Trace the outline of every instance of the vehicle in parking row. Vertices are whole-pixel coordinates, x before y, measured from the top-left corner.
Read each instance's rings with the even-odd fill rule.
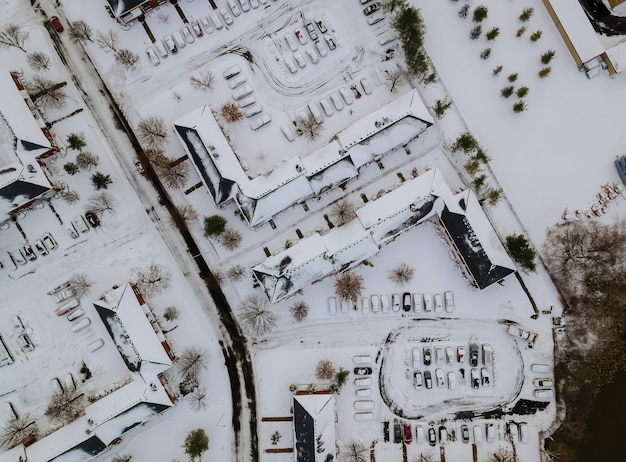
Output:
[[[244,117],[249,118],[261,112],[262,112],[262,107],[258,105],[254,105],[250,107],[249,107],[244,110]],[[240,104],[241,107],[241,101],[239,104]]]
[[[438,387],[441,388],[445,386],[445,379],[443,371],[440,367],[435,370],[435,375]]]
[[[227,4],[230,9],[230,10],[235,17],[239,16],[241,13],[241,11],[235,0],[227,0]]]
[[[437,442],[436,432],[434,428],[435,427],[430,426],[428,430],[428,441],[430,446],[435,446]]]
[[[239,0],[241,5],[241,8],[243,12],[247,12],[250,11],[251,6],[249,0]]]
[[[370,311],[370,304],[369,297],[361,297],[361,309],[363,313],[369,313]]]
[[[457,385],[457,377],[456,372],[452,371],[448,372],[447,376],[448,388],[451,390],[455,390]]]
[[[321,33],[325,33],[329,30],[328,29],[322,17],[318,16],[314,18],[315,25],[316,24],[317,25]]]
[[[433,299],[434,297],[434,311],[438,313],[439,313],[443,311],[443,300],[441,294],[437,293],[435,293]]]
[[[356,410],[370,410],[374,409],[374,402],[371,400],[358,400],[354,401],[353,405]]]
[[[89,231],[89,228],[87,223],[85,219],[82,215],[79,215],[72,221],[76,229],[78,229],[80,232],[85,233]]]
[[[325,47],[321,41],[316,41],[315,43],[315,47],[320,56],[323,57],[327,56],[328,52],[327,48]]]
[[[376,13],[378,14],[373,14],[368,17],[367,20],[368,25],[372,25],[376,24],[380,22],[384,19],[384,17],[382,13],[380,14]]]
[[[91,323],[91,322],[90,318],[86,317],[79,321],[73,326],[72,325],[71,331],[75,333],[80,331],[88,327]]]
[[[379,312],[380,306],[380,299],[378,295],[372,295],[371,298],[371,309],[373,313],[375,313]]]
[[[370,367],[355,367],[354,370],[354,374],[357,375],[371,375],[372,371],[372,368]]]
[[[305,68],[306,66],[306,62],[304,58],[300,52],[298,51],[293,54],[293,58],[300,68]]]
[[[336,93],[332,93],[329,97],[331,102],[336,110],[340,111],[345,107],[340,96]]]
[[[294,30],[294,34],[298,40],[301,45],[305,45],[307,42],[308,44],[308,40],[301,29],[299,28],[297,28]]]
[[[430,293],[423,293],[424,309],[425,312],[431,312],[433,309],[433,301],[432,294]]]
[[[181,49],[185,47],[187,43],[181,31],[177,30],[172,33],[172,36],[176,45],[179,49]]]
[[[381,303],[381,307],[382,313],[388,313],[390,308],[390,303],[389,296],[387,295],[381,295],[380,297]]]
[[[455,306],[453,293],[450,291],[445,291],[444,294],[444,300],[445,308],[446,312],[450,313],[454,311]]]
[[[337,48],[337,43],[335,37],[329,34],[324,34],[323,36],[325,40],[328,47],[331,51]]]
[[[423,375],[421,371],[414,371],[414,386],[417,390],[421,390],[423,387]]]
[[[253,105],[256,103],[256,99],[253,95],[249,95],[249,96],[243,98],[238,101],[238,104],[240,108],[245,108],[249,106]]]
[[[367,6],[363,9],[363,14],[367,16],[372,14],[377,11],[381,8],[381,6],[380,2],[376,2]]]
[[[223,25],[221,20],[218,14],[213,9],[209,9],[208,14],[208,16],[215,27],[218,30],[222,29]]]
[[[319,103],[325,115],[328,117],[332,116],[334,113],[334,111],[330,104],[325,98],[320,98]]]
[[[240,86],[246,82],[248,77],[244,74],[238,74],[228,80],[228,85],[230,89],[234,89]]]
[[[253,88],[249,85],[243,85],[235,90],[232,94],[235,100],[239,100],[243,98],[252,94],[253,92]]]
[[[22,249],[23,249],[23,254],[26,259],[30,261],[36,260],[37,256],[33,250],[32,246],[30,244],[26,244]]]
[[[83,309],[81,308],[79,308],[71,312],[67,315],[67,319],[70,321],[72,321],[80,317],[85,313]]]
[[[404,443],[406,444],[410,444],[412,441],[412,436],[411,425],[409,424],[405,424],[404,427]]]
[[[533,381],[534,386],[541,388],[552,387],[553,383],[552,379],[548,378],[534,378]]]
[[[228,11],[224,8],[219,8],[219,12],[223,19],[225,24],[229,26],[233,24],[234,22],[232,17]]]
[[[436,364],[443,364],[444,362],[444,348],[439,346],[437,347],[435,347],[435,360]]]
[[[260,117],[255,120],[249,125],[252,130],[256,130],[267,124],[271,121],[271,116],[268,114],[264,114],[264,115]]]
[[[203,36],[203,32],[198,21],[197,20],[193,20],[190,22],[191,28],[196,36],[199,38]]]
[[[473,343],[469,345],[469,362],[471,367],[476,367],[478,364],[478,345],[474,343]]]
[[[48,254],[48,251],[44,245],[41,239],[37,239],[33,244],[34,244],[35,248],[40,254],[44,256]]]
[[[429,366],[431,363],[431,348],[429,347],[424,347],[423,352],[423,362],[425,366]]]
[[[361,86],[363,90],[366,95],[370,95],[371,94],[373,90],[367,78],[362,78],[360,81]]]
[[[480,385],[480,375],[478,369],[472,367],[470,376],[471,384],[471,388],[476,389],[478,389]]]
[[[463,443],[469,443],[470,439],[469,428],[467,424],[463,424],[462,426],[461,424],[461,439]]]
[[[101,348],[104,344],[104,340],[102,339],[97,339],[86,346],[87,351],[92,353],[96,351]]]
[[[57,316],[61,316],[65,315],[69,313],[76,308],[79,307],[80,303],[77,299],[73,298],[67,302],[63,305],[59,307],[54,311]]]
[[[355,391],[355,395],[358,397],[367,397],[372,395],[372,392],[371,388],[360,388]]]
[[[155,66],[159,65],[160,64],[160,60],[153,48],[153,47],[150,46],[146,48],[146,53],[148,57],[151,64]]]
[[[298,69],[294,61],[290,56],[286,56],[285,58],[284,56],[284,62],[287,68],[292,74],[296,73]]]
[[[308,108],[311,114],[317,123],[322,123],[324,119],[319,110],[316,103],[308,103]]]
[[[424,379],[425,387],[428,389],[432,389],[432,376],[430,371],[429,370],[425,370],[427,371],[424,371]]]
[[[295,140],[295,136],[289,126],[285,124],[281,125],[281,131],[285,137],[289,142],[293,142]],[[363,312],[366,312],[366,306],[364,302],[367,301],[367,312],[369,312],[369,299],[367,298],[363,298],[361,303],[363,310]]]
[[[200,21],[206,33],[209,34],[210,34],[214,32],[213,24],[212,26],[211,21],[208,17],[204,17]]]
[[[311,23],[310,21],[305,23],[305,27],[311,39],[311,40],[316,41],[318,40],[318,35],[316,30],[312,22]]]
[[[351,105],[353,103],[354,99],[353,95],[347,88],[343,87],[339,89],[339,92],[344,101],[347,105]]]
[[[79,234],[75,227],[73,223],[69,222],[70,223],[67,223],[65,228],[69,235],[72,239],[75,239],[79,237]]]
[[[399,422],[395,421],[394,424],[394,443],[401,443],[402,441],[402,426]]]
[[[161,57],[162,58],[166,58],[169,54],[165,46],[162,41],[158,40],[155,40],[154,45],[158,53]]]
[[[294,52],[298,50],[298,46],[290,33],[285,33],[284,38],[287,45],[291,52]]]
[[[240,66],[235,65],[235,66],[230,67],[223,72],[223,77],[228,80],[234,77],[239,74],[240,74],[241,70]]]
[[[174,41],[173,37],[171,35],[166,35],[162,39],[165,46],[170,52],[170,53],[175,54],[178,52],[178,48]]]
[[[85,217],[90,226],[94,228],[100,226],[100,221],[96,213],[92,211],[88,211],[85,213]]]
[[[368,387],[372,385],[372,381],[370,377],[360,377],[362,378],[358,378],[354,379],[354,385],[358,387]]]
[[[74,289],[70,287],[55,294],[55,298],[57,302],[60,302],[65,300],[75,295],[75,291]]]
[[[416,347],[415,347],[413,348],[412,349],[412,357],[413,367],[417,369],[420,365],[421,357],[421,353],[420,348]]]

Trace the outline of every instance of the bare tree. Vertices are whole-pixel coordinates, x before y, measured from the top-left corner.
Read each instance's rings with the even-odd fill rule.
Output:
[[[490,455],[489,462],[514,462],[513,452],[503,446],[499,446],[495,452]]]
[[[109,52],[109,51],[114,53],[118,51],[119,41],[119,34],[115,31],[113,29],[109,29],[106,33],[98,32],[96,36],[96,40],[95,42],[99,48],[103,49],[105,52]]]
[[[333,204],[331,211],[331,216],[335,222],[337,222],[341,226],[356,218],[355,208],[353,203],[345,199],[341,199]]]
[[[72,204],[77,202],[80,200],[80,196],[78,192],[73,190],[68,190],[66,191],[61,193],[61,195],[62,199],[66,201],[67,203]]]
[[[160,170],[168,168],[170,163],[171,163],[171,159],[166,156],[163,151],[159,148],[150,148],[143,150],[149,161],[158,174]]]
[[[9,48],[13,47],[18,49],[26,53],[25,47],[25,43],[29,36],[28,32],[23,30],[19,25],[15,24],[8,24],[0,33],[0,47],[4,47]]]
[[[167,168],[158,169],[157,172],[160,178],[166,186],[172,189],[180,189],[184,187],[188,180],[190,171],[188,163],[182,162],[170,161]]]
[[[179,376],[182,378],[189,377],[197,378],[201,371],[207,367],[208,363],[208,354],[206,350],[198,347],[189,347],[184,350],[177,358]]]
[[[299,322],[304,320],[308,316],[309,306],[303,301],[298,301],[290,307],[290,312],[294,319]]]
[[[40,76],[36,76],[30,81],[26,82],[26,88],[33,101],[38,103],[43,108],[59,109],[65,106],[67,96],[63,90],[63,88],[66,84],[66,82],[56,82],[44,78]]]
[[[318,122],[312,114],[310,114],[306,117],[297,117],[295,121],[295,131],[297,136],[305,137],[307,140],[312,141],[316,139],[320,135],[323,128],[323,122]]]
[[[318,380],[331,380],[335,375],[336,370],[331,361],[325,359],[319,361],[316,366],[315,375]]]
[[[202,70],[198,76],[192,76],[189,78],[191,86],[196,90],[206,92],[213,89],[216,80],[214,73],[210,70]]]
[[[137,129],[138,133],[137,135],[140,141],[157,152],[167,143],[168,139],[169,131],[165,121],[161,118],[156,116],[150,116],[138,122]]]
[[[176,207],[178,213],[182,220],[188,225],[193,222],[197,221],[199,219],[199,215],[197,211],[196,211],[194,207],[188,204],[183,204],[185,205],[180,205]],[[174,226],[175,224],[172,218],[171,222]]]
[[[81,415],[86,406],[86,402],[85,395],[76,390],[65,387],[59,392],[54,394],[50,400],[46,409],[45,415],[57,422],[65,425],[73,421]]]
[[[169,288],[171,277],[171,273],[161,265],[153,262],[144,268],[140,268],[136,267],[131,270],[131,279],[137,287],[140,292],[146,296],[155,295],[164,291]]]
[[[398,93],[401,83],[404,78],[405,74],[403,70],[399,68],[396,68],[392,70],[385,70],[385,83],[387,87],[391,93]]]
[[[220,242],[226,249],[230,250],[234,250],[240,246],[242,240],[242,236],[240,232],[231,228],[227,228],[220,236]]]
[[[68,33],[70,37],[75,41],[83,42],[88,41],[93,43],[93,29],[83,20],[78,20],[76,21],[70,22],[69,27]]]
[[[227,270],[227,277],[232,281],[236,282],[242,280],[246,273],[245,267],[241,265],[235,265]]]
[[[70,285],[74,290],[78,298],[82,297],[82,296],[90,291],[90,288],[93,283],[89,280],[87,274],[77,273],[72,276],[69,280]]]
[[[21,444],[37,439],[39,436],[39,429],[36,420],[29,414],[25,414],[17,418],[10,420],[4,425],[0,431],[0,446],[10,449]]]
[[[222,118],[228,123],[235,123],[240,121],[244,119],[244,114],[241,108],[236,104],[232,102],[228,101],[221,105],[219,109],[219,113]]]
[[[128,454],[124,454],[122,455],[116,456],[110,461],[113,462],[130,462],[132,461],[134,457],[132,455]]]
[[[363,283],[363,277],[352,271],[347,271],[338,275],[335,280],[335,292],[338,297],[345,300],[357,300],[362,293],[364,288]]]
[[[126,69],[132,69],[139,60],[139,56],[135,53],[128,49],[121,49],[115,52],[115,62]]]
[[[395,284],[399,286],[403,286],[411,282],[414,277],[415,272],[415,268],[404,262],[388,271],[388,279]]]
[[[261,336],[271,331],[276,326],[276,317],[269,309],[269,304],[267,299],[256,294],[248,296],[243,302],[239,310],[239,316],[242,327],[247,333],[256,336]]]
[[[342,462],[368,462],[370,458],[369,455],[369,448],[366,448],[361,442],[352,441],[347,445],[343,454]]]
[[[42,52],[33,52],[27,54],[27,62],[33,70],[38,71],[49,70],[50,66],[50,60],[49,56]]]
[[[96,155],[88,151],[81,151],[76,157],[76,163],[81,170],[90,170],[94,167],[97,167],[99,163],[99,157]]]
[[[187,395],[188,402],[193,410],[197,412],[205,410],[207,406],[208,394],[205,388],[198,387],[191,393]]]
[[[107,192],[103,191],[91,196],[90,196],[88,204],[86,206],[86,211],[91,211],[99,216],[106,212],[113,216],[116,212],[115,207],[117,206],[117,202],[113,196]]]

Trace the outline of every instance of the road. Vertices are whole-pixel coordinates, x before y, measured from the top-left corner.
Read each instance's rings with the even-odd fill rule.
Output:
[[[66,34],[59,35],[48,26],[51,38],[59,56],[67,68],[87,107],[110,144],[112,151],[147,210],[152,210],[156,213],[168,213],[179,232],[178,236],[168,232],[158,220],[153,220],[163,239],[179,262],[190,284],[196,288],[196,294],[206,295],[207,290],[213,302],[201,304],[211,324],[219,327],[218,337],[230,379],[232,407],[232,422],[234,439],[233,460],[258,460],[258,445],[255,384],[252,365],[246,339],[233,315],[233,311],[194,239],[163,186],[157,177],[123,113],[82,46],[72,43]],[[134,172],[133,159],[127,155],[132,151],[143,163],[146,177],[155,191],[149,191],[127,172]],[[55,14],[67,22],[62,9],[55,7],[52,0],[41,0],[40,7],[48,16]],[[150,201],[155,193],[165,210]]]

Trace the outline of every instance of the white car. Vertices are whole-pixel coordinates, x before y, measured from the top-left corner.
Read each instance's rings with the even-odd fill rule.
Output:
[[[157,50],[159,54],[162,58],[166,58],[169,54],[162,41],[156,40],[154,43],[154,45]]]
[[[366,314],[370,312],[370,301],[368,297],[362,297],[361,300],[361,306],[362,312]]]
[[[448,372],[447,376],[448,382],[448,387],[451,391],[452,390],[456,389],[457,383],[457,377],[455,372],[451,371],[452,372]]]
[[[200,26],[198,21],[196,20],[190,21],[191,27],[195,35],[199,38],[203,36],[203,32],[201,27]]]
[[[249,0],[240,0],[241,6],[241,8],[243,12],[247,12],[250,11],[251,6]]]
[[[439,388],[443,388],[445,385],[445,380],[443,371],[440,367],[435,370],[436,381]]]
[[[91,324],[91,320],[87,317],[76,323],[71,329],[71,331],[75,333],[80,331],[86,328]]]
[[[453,293],[450,291],[445,291],[444,294],[444,300],[445,308],[446,312],[450,313],[454,311],[455,306]]]
[[[208,14],[208,16],[215,27],[218,30],[222,29],[223,25],[218,14],[212,9],[209,9]],[[221,15],[221,10],[220,13]]]
[[[371,86],[368,81],[367,78],[362,78],[360,81],[361,86],[363,90],[366,95],[370,95],[372,92],[373,91]]]
[[[83,309],[81,308],[80,308],[73,311],[67,315],[67,319],[70,321],[72,321],[83,315],[85,313]]]
[[[438,313],[443,311],[443,300],[441,294],[437,293],[434,296],[434,308],[435,312],[439,312]]]
[[[102,339],[98,339],[88,344],[86,348],[88,352],[92,353],[104,346],[104,342]]]
[[[262,107],[258,105],[255,105],[248,108],[244,111],[244,117],[249,118],[261,112],[262,112]]]
[[[172,36],[176,45],[179,49],[184,48],[186,45],[186,41],[183,36],[181,31],[177,30],[172,33]]]
[[[146,54],[148,55],[149,60],[152,65],[156,66],[160,64],[160,60],[156,53],[152,47],[148,47],[146,50]]]
[[[323,57],[327,56],[328,52],[327,48],[325,47],[321,41],[316,41],[315,44],[316,49],[320,55],[322,57]]]
[[[337,48],[337,44],[335,39],[332,35],[328,34],[324,34],[324,38],[330,50],[335,50],[333,49]]]
[[[332,93],[329,97],[333,105],[337,111],[340,111],[345,107],[343,102],[340,96],[336,93]]]
[[[431,312],[433,309],[433,301],[432,294],[430,293],[425,293],[423,294],[424,306],[424,311],[427,312]]]
[[[363,378],[358,378],[354,379],[354,382],[355,386],[360,387],[368,387],[372,385],[372,381],[370,377],[361,377]]]
[[[319,62],[319,58],[316,52],[310,47],[306,49],[305,52],[312,64],[316,64]]]
[[[250,0],[251,7],[255,9],[259,7],[259,1],[257,0]]]
[[[423,311],[424,307],[424,301],[423,297],[421,293],[414,293],[413,296],[413,308],[414,312],[418,313]]]
[[[89,232],[89,228],[84,217],[80,215],[74,219],[73,223],[78,230],[83,233]]]
[[[55,296],[56,301],[59,302],[63,301],[75,295],[75,292],[73,288],[68,288],[57,293]]]
[[[380,22],[384,19],[384,16],[381,14],[375,14],[368,17],[367,20],[368,25],[372,25],[376,24]]]
[[[382,311],[383,313],[387,313],[389,312],[390,304],[389,296],[387,295],[382,295],[380,296],[381,302]]]
[[[213,25],[212,26],[210,19],[207,17],[205,17],[201,19],[201,23],[205,30],[207,34],[210,34],[215,31],[214,30]]]
[[[284,36],[285,41],[287,44],[290,50],[293,52],[297,51],[298,47],[295,41],[290,33],[286,33]]]
[[[285,64],[289,71],[293,74],[295,74],[296,73],[298,69],[292,58],[288,56],[287,55],[284,59]]]
[[[229,88],[234,89],[245,83],[247,80],[247,78],[245,74],[239,74],[229,80],[228,83]]]
[[[301,53],[298,51],[293,54],[294,59],[300,68],[305,68],[306,66],[306,62],[303,57]]]
[[[332,107],[328,101],[324,98],[321,98],[319,101],[321,107],[326,116],[329,117],[333,115],[334,111]]]
[[[371,310],[374,314],[375,313],[379,312],[380,306],[379,296],[377,295],[372,295],[371,298]]]
[[[398,294],[393,294],[392,297],[392,310],[395,312],[399,312],[401,307],[400,295]]]
[[[329,313],[332,315],[336,315],[337,313],[337,301],[335,297],[329,297],[328,301]]]
[[[241,11],[235,0],[228,0],[227,3],[232,13],[235,17],[239,16],[241,13]]]
[[[249,95],[249,96],[243,98],[238,101],[239,108],[243,108],[254,105],[256,103],[256,99],[253,95]],[[257,111],[260,112],[262,111]]]
[[[339,89],[339,92],[346,105],[350,105],[353,103],[354,99],[353,95],[347,88],[343,87]]]
[[[181,28],[181,32],[184,37],[186,42],[190,44],[194,43],[195,41],[194,35],[191,32],[188,26],[187,27],[186,25]]]
[[[225,24],[230,26],[231,25],[234,23],[233,19],[229,12],[224,8],[220,8],[219,12],[224,20]]]
[[[264,115],[260,117],[255,120],[250,124],[250,128],[253,130],[257,130],[271,121],[271,116],[268,114],[264,114]]]
[[[176,54],[178,52],[178,48],[175,43],[172,36],[170,35],[166,35],[163,39],[163,43],[172,54]]]
[[[224,78],[228,80],[234,77],[239,74],[240,74],[241,70],[240,66],[235,65],[225,70],[223,73]]]
[[[281,131],[285,137],[289,142],[293,142],[295,140],[295,136],[289,126],[285,124],[281,125]]]
[[[308,41],[308,40],[301,29],[300,28],[296,28],[298,29],[295,29],[294,34],[300,43],[301,45],[305,45]]]
[[[236,101],[241,99],[252,94],[254,90],[253,89],[250,85],[244,85],[238,88],[232,93],[233,97]]]

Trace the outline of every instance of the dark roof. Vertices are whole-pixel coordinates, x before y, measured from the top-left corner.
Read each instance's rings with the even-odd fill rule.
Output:
[[[121,16],[128,11],[145,3],[147,3],[147,0],[107,0],[108,3],[113,11],[117,16]]]
[[[315,420],[297,400],[294,400],[294,422],[296,461],[299,462],[315,462]]]
[[[19,202],[22,203],[27,202],[23,199],[31,200],[51,189],[38,184],[31,183],[19,179],[11,183],[0,189],[0,196],[12,203],[16,203],[16,199],[20,198]]]
[[[125,340],[121,337],[125,334],[125,330],[118,316],[111,310],[94,303],[94,306],[114,343],[123,342],[130,342],[130,340]],[[130,357],[126,354],[120,354],[128,369],[133,372],[139,372],[141,365],[141,358],[134,347],[132,349],[135,353],[134,357]],[[128,349],[124,350],[118,346],[120,353],[124,352],[128,353]]]
[[[623,183],[626,184],[626,156],[622,156],[614,161],[619,175]]]
[[[107,446],[96,436],[94,435],[69,450],[50,460],[49,462],[81,461],[90,459],[95,455],[103,451]]]
[[[503,267],[493,263],[483,248],[476,236],[469,221],[465,215],[450,212],[446,205],[440,216],[461,256],[465,262],[479,288],[482,289],[500,280],[510,274],[514,272],[514,269]]]
[[[217,205],[221,204],[231,198],[237,185],[234,181],[224,178],[219,171],[196,130],[191,128],[175,125],[174,127],[185,144],[189,153],[191,154],[193,162],[198,166],[198,169],[209,191]],[[202,150],[202,157],[197,151]],[[194,141],[191,137],[195,137]],[[204,163],[202,159],[206,159]]]

